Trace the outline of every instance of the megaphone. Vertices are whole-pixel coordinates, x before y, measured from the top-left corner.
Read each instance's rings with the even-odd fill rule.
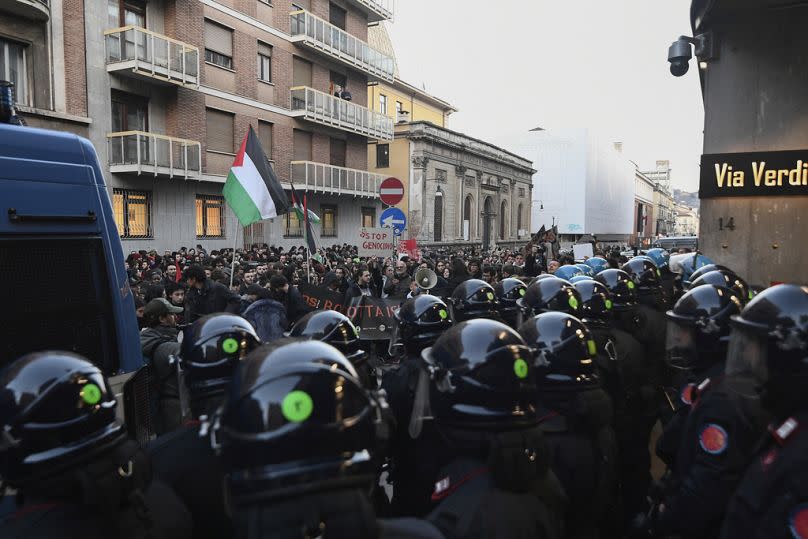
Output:
[[[437,274],[430,269],[426,268],[420,268],[416,273],[414,278],[418,287],[424,290],[428,290],[434,288],[437,283]]]

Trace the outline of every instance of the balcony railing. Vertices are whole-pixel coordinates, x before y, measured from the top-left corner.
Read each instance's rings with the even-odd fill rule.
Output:
[[[369,23],[384,21],[382,20],[390,20],[393,18],[394,10],[394,0],[348,0],[367,14]]]
[[[132,26],[127,26],[105,31],[105,39],[107,72],[119,72],[162,82],[195,87],[199,87],[199,49],[193,46],[143,28]]]
[[[314,192],[333,193],[372,198],[377,198],[380,184],[386,177],[383,175],[321,163],[306,161],[292,161],[290,165],[291,171],[290,178],[295,187]]]
[[[293,87],[291,91],[291,110],[302,112],[301,117],[319,124],[335,127],[372,138],[383,140],[393,140],[393,119],[375,112],[365,107],[307,87]]]
[[[334,25],[304,10],[291,12],[291,33],[295,42],[301,43],[364,72],[372,77],[392,82],[394,78],[394,61],[392,57],[386,55]]]
[[[50,12],[49,0],[0,0],[0,4],[3,4],[3,9],[27,19],[41,21],[45,21],[49,20]]]
[[[191,178],[198,178],[201,173],[201,142],[140,131],[127,131],[107,134],[110,171],[114,173],[131,172],[161,176]]]

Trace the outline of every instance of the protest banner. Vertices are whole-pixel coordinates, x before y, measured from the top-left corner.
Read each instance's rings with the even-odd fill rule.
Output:
[[[366,296],[361,296],[360,302],[347,306],[345,313],[354,323],[359,330],[360,340],[385,340],[391,338],[394,322],[394,313],[399,308],[400,300],[383,299]]]
[[[343,294],[332,290],[326,287],[312,285],[308,283],[299,283],[298,288],[306,305],[310,308],[314,309],[335,310],[343,313],[345,309]]]
[[[394,241],[393,230],[389,228],[361,228],[358,232],[358,236],[354,239],[354,243],[358,246],[358,257],[388,257],[394,250]]]
[[[577,244],[573,245],[574,259],[577,261],[582,261],[586,258],[590,258],[594,256],[593,251],[593,247],[591,243],[586,243],[582,244]]]

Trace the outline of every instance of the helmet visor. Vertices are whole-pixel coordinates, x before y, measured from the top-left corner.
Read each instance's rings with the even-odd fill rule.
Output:
[[[740,327],[734,327],[731,332],[725,373],[731,387],[737,392],[747,397],[754,398],[758,397],[757,389],[766,383],[769,377],[767,365],[768,346],[765,335],[760,335]]]
[[[667,324],[666,347],[666,360],[669,366],[675,369],[684,370],[691,369],[696,364],[698,357],[696,346],[695,332],[695,328],[670,319]]]

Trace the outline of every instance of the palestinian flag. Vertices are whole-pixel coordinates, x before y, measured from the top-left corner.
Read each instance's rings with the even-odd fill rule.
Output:
[[[289,205],[286,195],[268,160],[252,127],[250,126],[231,168],[223,190],[223,194],[228,204],[234,212],[242,226],[288,213]]]
[[[301,198],[296,191],[293,184],[291,184],[292,209],[295,211],[301,223],[305,220],[305,215],[308,215],[309,221],[313,224],[320,224],[320,218],[311,210],[304,211],[304,206],[301,202]]]
[[[303,206],[303,210],[305,226],[305,233],[308,249],[311,257],[316,251],[316,246],[314,238],[313,231],[311,225],[311,221],[309,218],[309,212],[307,208],[307,196],[304,192]]]

